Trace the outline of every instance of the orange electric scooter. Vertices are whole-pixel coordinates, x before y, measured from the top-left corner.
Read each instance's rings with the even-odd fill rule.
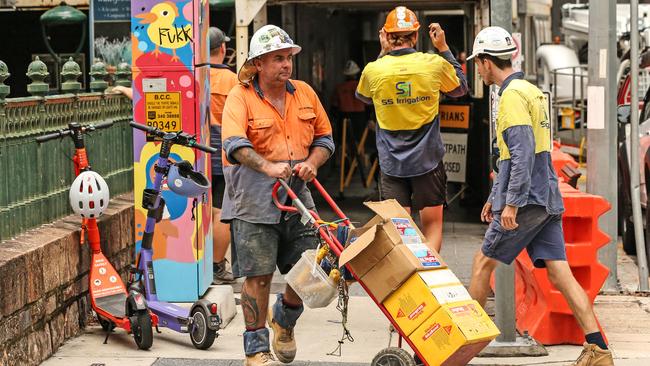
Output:
[[[69,123],[68,129],[62,130],[37,137],[36,141],[40,143],[67,136],[71,137],[75,146],[75,154],[73,159],[76,178],[71,187],[70,200],[74,211],[82,216],[81,244],[83,244],[86,232],[92,253],[92,258],[89,279],[89,289],[92,308],[97,315],[98,321],[106,333],[105,345],[109,336],[116,326],[133,334],[135,342],[139,349],[145,350],[151,348],[153,341],[153,333],[152,326],[157,326],[158,320],[157,316],[149,311],[144,296],[136,291],[127,292],[126,288],[120,276],[102,252],[100,245],[100,236],[97,224],[97,219],[108,205],[108,187],[102,176],[91,170],[87,157],[84,139],[84,135],[95,130],[112,126],[114,122],[108,122],[95,125],[89,125],[83,126],[78,123]]]

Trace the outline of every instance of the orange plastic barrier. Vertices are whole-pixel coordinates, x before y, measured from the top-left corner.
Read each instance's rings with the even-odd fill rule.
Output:
[[[561,145],[557,142],[553,141],[553,150],[551,151],[551,155],[552,163],[557,174],[559,178],[564,178],[564,181],[569,181],[571,177],[566,176],[565,171],[564,173],[563,169],[567,164],[573,168],[578,169],[579,165],[572,156],[560,150]]]
[[[553,287],[548,280],[546,270],[535,268],[526,252],[522,253],[516,260],[516,309],[517,327],[520,332],[526,330],[537,340],[544,345],[561,344],[572,344],[581,345],[584,341],[584,334],[574,317],[566,301],[558,290]],[[608,269],[598,261],[597,255],[598,249],[609,243],[610,238],[598,228],[598,218],[612,207],[603,197],[583,193],[561,182],[560,186],[566,210],[563,216],[563,227],[568,261],[574,275],[583,288],[592,304],[609,273]]]

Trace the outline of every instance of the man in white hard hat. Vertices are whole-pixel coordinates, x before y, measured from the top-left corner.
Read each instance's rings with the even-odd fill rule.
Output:
[[[354,60],[348,60],[343,70],[343,74],[345,77],[345,81],[337,85],[335,89],[335,94],[332,103],[333,106],[344,115],[358,113],[365,113],[365,105],[355,97],[355,93],[358,83],[358,76],[361,70]]]
[[[612,355],[597,324],[592,305],[583,289],[574,277],[567,262],[562,227],[563,202],[558,185],[558,179],[551,161],[550,124],[546,98],[538,88],[523,79],[525,74],[512,70],[511,55],[516,52],[516,46],[510,34],[501,27],[489,27],[480,31],[474,42],[473,51],[468,60],[474,59],[479,73],[486,85],[498,85],[500,97],[496,125],[496,135],[499,154],[498,173],[490,195],[481,212],[482,221],[490,223],[485,235],[482,247],[474,258],[472,276],[469,292],[481,305],[485,304],[490,288],[490,277],[499,262],[510,264],[525,248],[535,267],[547,269],[548,279],[563,295],[586,336],[583,353],[573,365],[586,366],[613,366]]]
[[[358,77],[361,70],[355,61],[348,59],[342,72],[345,77],[345,81],[336,85],[334,96],[332,102],[332,106],[334,110],[335,120],[339,121],[338,125],[340,130],[343,126],[342,122],[344,118],[349,118],[352,127],[353,135],[352,137],[358,142],[368,122],[368,117],[366,111],[366,105],[354,96],[359,82]]]
[[[277,179],[285,179],[307,207],[313,209],[315,204],[305,183],[315,177],[318,169],[335,152],[329,119],[313,89],[303,81],[291,80],[293,56],[301,50],[280,27],[268,24],[258,30],[252,37],[247,61],[238,74],[241,84],[231,89],[225,104],[222,129],[226,189],[221,219],[231,223],[233,275],[245,278],[241,294],[241,303],[246,329],[243,338],[247,366],[279,364],[270,351],[268,322],[274,333],[273,350],[280,362],[291,363],[296,355],[294,327],[303,310],[302,300],[288,284],[272,307],[268,307],[271,281],[276,268],[284,275],[297,263],[304,251],[316,247],[318,241],[313,230],[301,224],[299,215],[282,213],[274,204],[271,198],[272,189]],[[286,203],[287,193],[282,190],[279,199]]]

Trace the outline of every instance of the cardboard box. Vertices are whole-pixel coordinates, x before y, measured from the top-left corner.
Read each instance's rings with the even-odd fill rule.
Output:
[[[441,269],[415,273],[382,303],[404,334],[409,335],[444,304],[461,301],[471,300],[470,295],[454,274],[448,269]]]
[[[425,237],[413,221],[409,213],[394,199],[384,200],[386,201],[374,202],[365,202],[364,204],[373,211],[377,215],[367,224],[374,224],[381,225],[393,243],[413,244],[427,242]]]
[[[355,274],[359,277],[363,276],[392,250],[395,245],[386,235],[380,226],[375,225],[352,230],[349,236],[348,245],[342,253],[339,259],[340,267],[348,263]]]
[[[405,245],[398,245],[369,271],[366,275],[362,276],[361,280],[365,285],[370,293],[374,296],[379,303],[383,302],[389,295],[400,287],[419,267],[419,261]]]
[[[417,270],[425,270],[441,268],[445,268],[446,264],[442,260],[439,254],[434,250],[430,248],[424,243],[418,243],[414,244],[404,244],[419,261],[419,265]]]
[[[458,303],[443,305],[428,319],[421,324],[408,338],[419,351],[423,358],[431,365],[452,366],[465,365],[492,340],[500,334],[499,330],[476,301],[472,300]]]
[[[398,204],[396,200],[388,200],[380,202],[370,202],[364,203],[377,214],[372,220],[362,228],[353,230],[349,236],[348,244],[339,259],[339,265],[342,266],[349,263],[350,267],[380,303],[416,271],[447,267],[438,254],[427,247],[424,241],[424,237],[403,207]]]

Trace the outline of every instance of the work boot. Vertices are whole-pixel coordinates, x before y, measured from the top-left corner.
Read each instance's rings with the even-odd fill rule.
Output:
[[[611,350],[603,350],[598,345],[592,344],[584,343],[584,348],[581,354],[578,358],[571,366],[614,366],[613,358]]]
[[[279,366],[283,364],[277,361],[276,361],[271,352],[261,352],[251,355],[247,355],[243,366]]]
[[[273,338],[272,347],[275,354],[279,360],[284,363],[290,363],[294,360],[296,353],[296,345],[293,327],[285,328],[283,327],[274,320],[273,313],[273,307],[270,307],[268,313],[267,320],[269,325],[273,331]]]
[[[226,284],[234,282],[234,277],[231,271],[227,270],[227,260],[225,259],[217,263],[213,263],[213,279],[212,283],[216,285]]]

